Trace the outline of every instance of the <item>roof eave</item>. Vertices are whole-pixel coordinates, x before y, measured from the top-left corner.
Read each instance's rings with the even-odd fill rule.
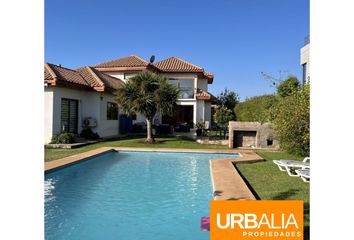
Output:
[[[49,86],[56,86],[57,82],[56,79],[49,79],[51,80],[46,80],[44,81],[46,85],[47,84]]]
[[[92,67],[99,71],[104,72],[117,72],[134,71],[141,71],[146,70],[147,67],[145,66],[139,66],[135,67]]]

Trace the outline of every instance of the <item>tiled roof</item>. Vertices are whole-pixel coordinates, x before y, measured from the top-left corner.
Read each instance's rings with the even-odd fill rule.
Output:
[[[167,72],[171,71],[173,72],[177,71],[190,72],[201,72],[205,71],[200,67],[196,65],[190,63],[182,59],[175,57],[171,57],[166,59],[165,59],[158,62],[154,64],[156,67],[163,71]]]
[[[91,67],[89,67],[96,76],[104,83],[105,87],[110,87],[108,88],[116,89],[123,84],[125,83],[120,79],[109,75],[101,72]]]
[[[83,77],[80,73],[74,70],[55,65],[55,64],[46,63],[45,68],[45,80],[51,80],[50,77],[51,75],[52,79],[56,79],[55,80],[70,82],[71,83],[78,84],[86,86],[90,86],[90,85]]]
[[[199,66],[177,57],[171,57],[157,62],[153,64],[149,63],[144,59],[138,56],[134,55],[129,56],[120,58],[98,64],[91,66],[102,72],[118,71],[122,72],[127,71],[142,71],[148,69],[156,72],[177,73],[197,73],[200,77],[208,79],[208,83],[212,83],[214,77],[212,73],[206,71],[201,67]]]
[[[196,98],[199,100],[204,100],[215,101],[216,99],[216,97],[210,93],[198,88],[197,89]]]
[[[57,78],[57,77],[53,71],[52,71],[48,65],[49,64],[45,64],[44,69],[44,79],[47,80],[52,80],[56,78]]]
[[[213,78],[214,76],[211,72],[205,71],[204,70],[204,75],[206,75],[208,77]]]
[[[138,56],[134,55],[132,55],[125,57],[116,59],[98,64],[94,65],[93,66],[93,67],[98,68],[102,68],[121,67],[144,67],[148,66],[148,62],[142,58]]]
[[[59,66],[53,64],[45,63],[45,73],[44,80],[48,82],[49,81],[59,81],[65,83],[70,83],[82,85],[92,88],[97,91],[104,91],[106,87],[112,89],[116,89],[124,82],[119,79],[106,74],[102,73],[91,67],[82,67],[75,70],[70,69]]]
[[[96,76],[95,75],[89,67],[81,67],[75,70],[82,75],[85,80],[89,83],[91,87],[102,87],[104,85],[102,81]]]
[[[197,65],[188,62],[184,60],[177,57],[172,57],[165,59],[158,62],[153,65],[155,66],[163,72],[193,72],[200,73],[211,82],[212,82],[213,78],[214,77],[212,73],[206,71],[201,67]]]

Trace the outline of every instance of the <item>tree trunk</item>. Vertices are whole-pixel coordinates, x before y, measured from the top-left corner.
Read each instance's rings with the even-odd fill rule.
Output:
[[[154,143],[155,141],[155,140],[152,133],[152,118],[148,118],[150,117],[146,118],[147,126],[147,137],[146,142],[149,143]]]

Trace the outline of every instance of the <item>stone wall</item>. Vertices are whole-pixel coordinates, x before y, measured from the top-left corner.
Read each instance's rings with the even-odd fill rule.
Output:
[[[279,148],[279,143],[274,134],[274,132],[269,123],[265,123],[263,124],[259,122],[251,122],[229,121],[229,148],[234,148],[236,143],[237,143],[243,147],[260,148]]]

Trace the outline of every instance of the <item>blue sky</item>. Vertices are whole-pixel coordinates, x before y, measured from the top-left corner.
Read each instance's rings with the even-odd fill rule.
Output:
[[[237,92],[243,101],[246,97],[275,92],[270,82],[262,78],[260,72],[265,72],[279,78],[279,71],[286,71],[282,77],[292,74],[301,79],[300,49],[303,45],[304,39],[309,33],[309,0],[303,0],[206,0],[202,1],[184,0],[173,1],[161,0],[141,0],[125,1],[103,0],[45,0],[45,61],[62,65],[66,67],[73,68],[85,65],[90,65],[133,54],[138,55],[148,60],[151,55],[156,55],[156,61],[172,56],[176,56],[203,67],[207,70],[214,73],[214,83],[209,86],[209,91],[217,95],[226,87]]]

